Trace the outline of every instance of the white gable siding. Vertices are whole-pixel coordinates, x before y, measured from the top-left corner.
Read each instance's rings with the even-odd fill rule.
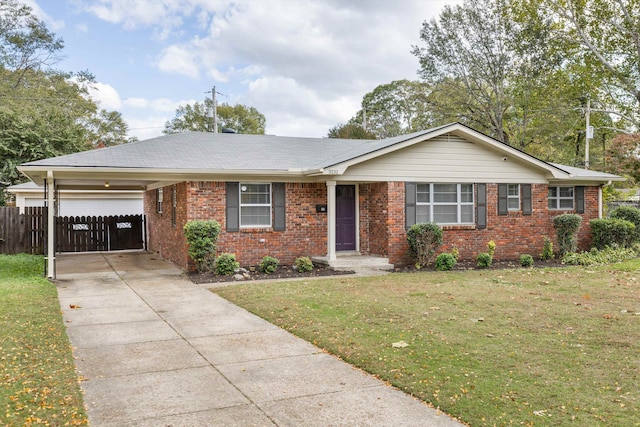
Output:
[[[360,181],[416,181],[439,182],[507,182],[548,183],[543,172],[526,166],[512,157],[507,156],[507,161],[502,160],[505,155],[454,136],[443,136],[415,144],[407,148],[349,167],[339,180]]]

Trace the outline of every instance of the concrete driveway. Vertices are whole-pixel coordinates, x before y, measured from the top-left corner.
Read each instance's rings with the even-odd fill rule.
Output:
[[[225,300],[188,280],[178,268],[152,254],[141,252],[66,254],[58,256],[56,283],[64,319],[75,356],[91,426],[457,426],[462,425],[433,409]]]

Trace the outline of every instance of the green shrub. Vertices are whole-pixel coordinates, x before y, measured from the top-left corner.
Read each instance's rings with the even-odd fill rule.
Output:
[[[640,242],[640,209],[634,207],[628,206],[620,206],[612,211],[610,215],[611,218],[626,220],[632,222],[635,226],[635,232],[633,238],[632,243],[636,242]]]
[[[221,275],[231,275],[239,268],[239,264],[236,260],[235,254],[223,253],[216,259],[215,266],[215,273]]]
[[[295,266],[297,267],[297,271],[300,272],[305,272],[312,271],[314,266],[311,260],[308,256],[303,256],[305,257],[300,257],[295,260]]]
[[[420,268],[424,267],[430,263],[437,249],[442,243],[443,232],[441,227],[434,223],[422,223],[411,226],[407,232],[407,238],[412,256],[416,259],[416,266]]]
[[[608,246],[630,247],[635,240],[636,230],[635,224],[625,219],[609,218],[603,219],[593,219],[590,223],[593,239],[593,246],[599,249],[603,249]]]
[[[620,262],[638,257],[638,254],[633,248],[611,247],[607,247],[601,250],[593,247],[589,252],[575,253],[568,253],[562,258],[562,262],[566,264],[588,266],[603,265]]]
[[[441,253],[436,257],[435,264],[435,269],[439,271],[448,271],[452,270],[455,265],[456,265],[457,261],[455,257],[452,253]]]
[[[520,263],[522,267],[529,267],[533,266],[534,262],[534,260],[532,256],[528,254],[522,254],[520,257]]]
[[[259,265],[260,270],[265,273],[270,274],[276,271],[278,267],[280,261],[276,258],[271,256],[265,256],[261,261]]]
[[[487,252],[493,259],[493,257],[495,253],[496,245],[495,241],[492,240],[488,242],[487,247]]]
[[[553,217],[553,223],[557,233],[557,240],[561,256],[567,253],[576,251],[577,243],[577,236],[582,220],[582,216],[575,214],[563,214]]]
[[[544,246],[542,252],[540,256],[540,259],[544,261],[554,259],[555,256],[553,250],[553,242],[546,235],[544,238]]]
[[[217,241],[221,228],[220,224],[213,220],[197,220],[193,221],[189,221],[185,224],[183,229],[188,247],[188,254],[194,261],[197,269],[200,273],[210,268],[213,259],[215,255]]]
[[[490,254],[485,252],[486,253],[481,253],[477,255],[476,262],[478,267],[481,268],[487,268],[491,267],[492,263],[492,257]]]

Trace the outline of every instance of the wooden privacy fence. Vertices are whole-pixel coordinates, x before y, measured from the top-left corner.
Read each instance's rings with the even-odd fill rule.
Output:
[[[130,249],[143,249],[145,241],[144,215],[123,215],[125,216],[73,217],[56,217],[56,252],[112,251]]]
[[[20,209],[17,207],[0,207],[0,253],[7,254],[27,253],[32,254],[43,254],[46,238],[45,217],[45,208],[41,207],[26,207],[24,214],[20,214]]]

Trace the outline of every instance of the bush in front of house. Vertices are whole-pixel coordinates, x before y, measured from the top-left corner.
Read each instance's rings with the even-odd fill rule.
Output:
[[[453,269],[457,262],[455,255],[451,253],[441,253],[436,257],[435,262],[435,269],[439,271],[449,271]]]
[[[216,259],[215,264],[215,273],[221,275],[230,275],[234,274],[235,270],[239,268],[239,264],[236,260],[235,254],[229,253],[223,253]]]
[[[260,270],[265,273],[270,274],[276,271],[278,267],[280,261],[276,258],[271,256],[264,256],[259,265]]]
[[[194,262],[198,271],[202,272],[210,268],[216,250],[217,242],[221,227],[217,221],[213,220],[193,220],[186,223],[183,229],[188,247],[188,254]]]
[[[302,257],[298,257],[295,261],[294,265],[296,266],[298,272],[308,272],[313,270],[313,264],[311,260],[308,256],[304,256]]]
[[[636,232],[636,226],[631,222],[624,219],[608,218],[596,219],[590,221],[591,231],[592,229],[593,246],[598,249],[603,249],[608,246],[631,247],[634,243]]]
[[[544,244],[542,252],[540,256],[540,260],[545,261],[554,259],[555,255],[553,251],[553,242],[546,235],[544,238]]]
[[[562,214],[554,217],[553,220],[553,225],[556,230],[557,236],[558,248],[561,256],[567,253],[574,252],[576,251],[577,243],[577,235],[581,225],[582,217],[576,214]]]
[[[528,254],[522,254],[520,257],[520,263],[522,267],[529,267],[533,266],[534,262],[534,260],[532,256]]]
[[[485,252],[478,254],[476,258],[476,263],[477,267],[482,268],[487,268],[491,267],[492,263],[492,257],[489,253]]]
[[[610,215],[611,218],[620,219],[629,221],[633,223],[635,227],[635,232],[631,243],[640,242],[640,209],[630,206],[620,206],[612,211]]]
[[[411,254],[416,261],[416,267],[421,268],[427,266],[431,261],[438,247],[442,244],[443,232],[441,227],[434,223],[419,223],[411,226],[407,231],[407,238]]]
[[[587,252],[577,253],[567,253],[562,259],[562,263],[573,265],[590,266],[611,264],[624,261],[635,258],[639,255],[633,248],[613,247],[607,247],[601,250],[594,248]]]

